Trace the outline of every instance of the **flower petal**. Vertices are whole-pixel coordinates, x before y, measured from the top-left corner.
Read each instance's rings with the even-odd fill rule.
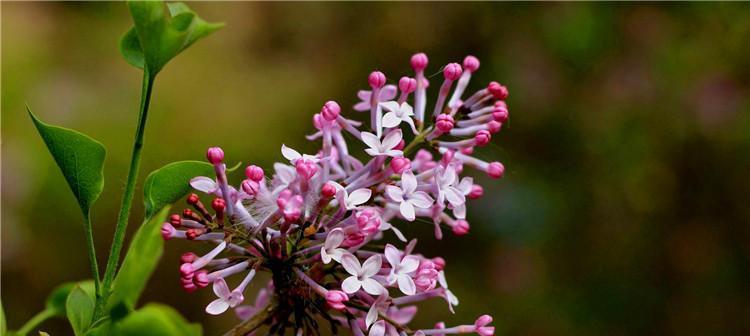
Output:
[[[380,152],[381,144],[379,138],[374,134],[367,132],[361,132],[360,135],[361,140],[369,147],[379,152]]]
[[[348,196],[347,201],[348,205],[355,206],[360,205],[368,201],[372,194],[372,190],[366,188],[362,188],[354,191]]]
[[[213,290],[217,297],[224,299],[228,298],[230,294],[230,291],[226,282],[223,278],[217,278],[213,283]]]
[[[387,244],[384,250],[384,254],[386,259],[391,266],[393,268],[394,268],[398,267],[401,263],[402,253],[394,246],[390,244]]]
[[[401,260],[400,265],[400,272],[406,274],[416,271],[420,263],[419,258],[413,255],[407,255]]]
[[[396,85],[390,84],[389,85],[385,85],[381,90],[379,96],[379,101],[388,101],[393,100],[396,96],[397,92],[397,88]]]
[[[385,336],[385,332],[386,328],[385,321],[381,320],[374,323],[368,334],[368,336]]]
[[[396,127],[400,124],[402,120],[393,112],[388,112],[383,116],[382,121],[382,126],[386,128],[391,128]]]
[[[413,205],[423,209],[428,208],[433,205],[433,200],[427,193],[422,191],[419,191],[412,194],[409,200],[409,202],[413,204]]]
[[[217,190],[217,186],[216,182],[212,179],[207,177],[202,176],[198,176],[190,180],[190,184],[192,188],[208,194],[212,194]]]
[[[372,295],[382,295],[387,293],[385,288],[378,282],[375,280],[371,278],[367,278],[362,281],[362,288],[368,293]]]
[[[282,154],[286,159],[290,161],[294,161],[302,157],[300,153],[293,149],[288,147],[283,144],[281,150]]]
[[[395,112],[399,110],[400,106],[399,106],[398,102],[394,101],[386,101],[379,104],[379,105],[385,109],[391,112]]]
[[[378,273],[381,268],[382,264],[382,260],[380,255],[374,255],[370,257],[363,263],[360,274],[365,277],[370,277]]]
[[[445,195],[447,200],[454,206],[458,205],[466,203],[465,202],[465,195],[459,191],[459,190],[454,187],[448,187],[448,188],[444,190]]]
[[[400,129],[396,129],[392,131],[385,135],[384,139],[382,141],[382,148],[387,149],[392,149],[397,146],[402,139],[403,135],[401,130]]]
[[[408,295],[414,295],[416,292],[416,288],[415,284],[413,280],[410,276],[403,274],[397,275],[399,289],[405,294]]]
[[[361,288],[362,284],[357,278],[356,276],[351,276],[347,278],[342,282],[342,289],[345,293],[349,294],[353,294],[357,292]]]
[[[325,247],[321,247],[321,253],[320,251],[322,261],[326,264],[330,263],[332,259],[332,257],[326,252],[326,248]]]
[[[413,221],[415,218],[415,211],[414,207],[411,202],[412,201],[405,201],[400,204],[400,211],[402,216],[409,221]]]
[[[391,200],[397,202],[403,202],[403,192],[401,188],[395,186],[389,185],[387,186],[386,187],[386,193]]]
[[[344,231],[340,228],[335,228],[329,232],[324,244],[326,249],[332,249],[340,246],[345,239],[345,235]]]
[[[350,274],[357,277],[360,273],[362,267],[361,267],[360,263],[356,257],[350,253],[348,253],[341,256],[341,263],[345,270]]]
[[[224,313],[229,307],[229,303],[226,301],[222,299],[217,299],[213,301],[206,307],[205,311],[209,314],[214,315],[218,315]]]
[[[407,195],[411,195],[416,190],[417,186],[417,180],[415,176],[411,171],[408,170],[403,173],[402,172],[401,180],[403,193]]]

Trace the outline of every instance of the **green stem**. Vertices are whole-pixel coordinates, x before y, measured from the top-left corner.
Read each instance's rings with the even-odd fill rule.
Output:
[[[404,148],[403,153],[404,156],[408,156],[416,147],[417,146],[423,142],[426,136],[431,130],[429,127],[426,131],[420,131],[420,133],[416,135],[414,139]]]
[[[95,291],[97,298],[101,296],[100,285],[100,277],[94,244],[94,240],[91,219],[90,213],[87,212],[84,219],[84,228],[86,236],[87,245],[93,279],[94,279]]]
[[[23,325],[16,333],[17,335],[24,336],[30,332],[39,325],[49,318],[54,317],[55,312],[49,309],[45,309],[34,316]]]
[[[102,291],[102,296],[97,301],[93,320],[97,320],[102,315],[108,299],[111,293],[111,288],[117,269],[128,223],[139,168],[147,117],[155,76],[150,75],[148,69],[144,69],[140,110],[129,170],[113,240],[103,280]]]

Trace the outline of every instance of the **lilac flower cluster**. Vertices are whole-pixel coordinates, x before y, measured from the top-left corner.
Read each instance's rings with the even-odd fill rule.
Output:
[[[398,218],[410,222],[421,216],[434,224],[434,234],[440,240],[443,227],[449,227],[455,235],[464,235],[470,230],[466,217],[467,200],[481,197],[484,190],[469,177],[460,177],[465,166],[476,168],[494,178],[501,178],[505,169],[500,162],[485,162],[471,155],[475,148],[485,146],[508,119],[507,89],[495,81],[463,99],[472,74],[479,69],[479,59],[468,55],[461,65],[453,62],[443,67],[443,80],[431,114],[427,114],[426,93],[429,83],[424,74],[429,59],[421,52],[410,59],[416,77],[401,77],[397,85],[386,84],[386,75],[375,70],[368,78],[371,89],[358,92],[362,101],[354,106],[355,111],[370,111],[369,128],[342,115],[340,106],[335,101],[328,101],[312,119],[317,132],[307,138],[322,141],[322,149],[313,155],[303,154],[282,144],[281,153],[288,162],[276,163],[270,180],[259,166],[250,165],[245,170],[246,178],[237,189],[227,182],[223,150],[215,147],[208,149],[207,159],[215,168],[216,178],[196,177],[190,181],[192,188],[212,196],[210,212],[195,193],[186,200],[192,209],[171,216],[162,228],[163,239],[183,238],[217,245],[202,257],[189,252],[183,255],[180,270],[182,287],[189,292],[211,285],[217,298],[206,307],[206,313],[217,315],[231,308],[249,326],[241,331],[248,334],[261,325],[269,325],[272,333],[282,334],[288,327],[299,335],[317,334],[319,320],[327,321],[334,332],[341,327],[349,328],[354,335],[436,335],[474,333],[485,336],[495,334],[490,315],[480,316],[474,324],[449,327],[440,322],[432,329],[412,329],[407,325],[418,310],[412,303],[433,298],[443,298],[452,312],[458,300],[448,288],[444,271],[447,263],[440,257],[430,258],[415,252],[416,240],[409,241],[398,228]],[[271,279],[252,305],[244,305],[244,291],[258,271],[270,272]],[[349,136],[364,144],[365,162],[350,154]],[[401,249],[391,244],[374,244],[391,234],[406,245]],[[224,279],[235,276],[242,281],[231,289]],[[407,145],[404,134],[411,138]]]

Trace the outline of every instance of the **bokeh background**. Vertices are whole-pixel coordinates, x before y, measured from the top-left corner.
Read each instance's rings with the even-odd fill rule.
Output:
[[[173,60],[158,77],[151,111],[141,175],[174,160],[202,159],[207,146],[222,145],[229,158],[268,166],[280,158],[280,143],[308,151],[317,146],[302,137],[312,130],[311,117],[328,98],[351,107],[370,70],[383,70],[391,81],[410,72],[409,55],[421,50],[430,54],[430,70],[439,77],[438,66],[474,53],[483,62],[473,88],[496,79],[509,87],[511,120],[483,155],[499,157],[507,168],[505,179],[494,182],[480,176],[487,196],[471,205],[471,235],[434,241],[429,224],[412,224],[407,231],[420,238],[420,248],[428,255],[443,255],[448,261],[449,283],[462,302],[454,316],[439,299],[425,305],[414,326],[429,326],[438,319],[451,324],[472,321],[481,313],[493,314],[499,335],[750,335],[750,203],[750,6],[742,3],[644,4],[406,3],[190,3],[206,20],[226,22],[226,27]],[[2,299],[10,326],[16,328],[42,308],[44,297],[57,283],[89,277],[80,213],[69,191],[24,111],[25,101],[43,120],[81,130],[108,146],[105,192],[94,208],[96,242],[101,266],[106,256],[125,179],[140,92],[140,72],[121,59],[116,43],[131,24],[125,3],[2,3]],[[213,318],[202,313],[211,296],[210,290],[186,296],[177,285],[178,256],[193,245],[168,243],[166,253],[142,300],[164,302],[174,306],[190,320],[201,322],[209,335],[222,333],[237,321],[231,314]],[[49,321],[42,326],[53,334],[70,334],[64,321]],[[143,210],[137,205],[129,229],[135,230]]]

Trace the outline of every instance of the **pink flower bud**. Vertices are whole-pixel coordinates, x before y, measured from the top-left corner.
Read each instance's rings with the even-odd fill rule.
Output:
[[[393,148],[396,150],[403,150],[405,147],[406,146],[405,141],[404,139],[401,139],[398,144]]]
[[[432,154],[428,151],[424,149],[420,149],[416,154],[415,157],[415,161],[419,161],[421,162],[426,161],[430,161],[434,160]]]
[[[465,220],[460,219],[455,221],[453,226],[452,229],[453,233],[458,236],[462,236],[468,233],[469,231],[469,223]]]
[[[256,182],[260,182],[264,177],[264,173],[263,169],[255,165],[251,165],[246,167],[245,172],[246,177],[251,180]]]
[[[336,187],[331,183],[329,182],[323,185],[321,191],[321,195],[326,198],[331,198],[335,196],[337,191]]]
[[[502,163],[498,162],[493,162],[488,165],[487,170],[487,174],[491,177],[497,179],[502,178],[504,174],[504,166]]]
[[[345,239],[342,243],[341,246],[345,248],[356,246],[360,244],[365,240],[366,236],[363,234],[359,232],[353,232],[355,233],[347,234]]]
[[[481,315],[475,322],[474,326],[476,330],[475,330],[479,335],[484,336],[490,336],[494,335],[495,328],[487,325],[493,321],[492,317],[488,315]]]
[[[303,159],[298,159],[295,163],[295,167],[297,174],[298,174],[307,180],[309,180],[317,173],[318,169],[317,164],[311,161]]]
[[[205,270],[200,270],[194,273],[193,282],[198,288],[203,288],[207,287],[210,282],[208,278],[208,272]]]
[[[417,83],[416,79],[404,76],[400,78],[399,83],[399,89],[402,93],[407,94],[414,92],[416,89]]]
[[[327,303],[331,308],[338,310],[343,310],[347,307],[343,304],[349,300],[347,294],[342,291],[336,290],[329,290],[325,296]]]
[[[224,154],[223,150],[219,147],[211,147],[207,150],[207,154],[206,156],[209,162],[214,165],[222,163],[224,158]]]
[[[373,71],[368,77],[368,82],[370,86],[374,89],[377,88],[381,88],[385,85],[386,81],[386,77],[385,76],[382,72],[378,71]]]
[[[443,270],[444,269],[446,264],[445,260],[441,257],[436,257],[431,259],[431,260],[434,264],[436,269],[439,271]]]
[[[455,153],[455,152],[451,150],[447,150],[443,155],[441,159],[441,163],[445,166],[447,166],[453,160]]]
[[[195,261],[198,257],[195,253],[189,252],[185,252],[187,253],[182,254],[180,258],[181,263],[183,264],[187,263],[191,263]]]
[[[197,288],[194,283],[190,282],[188,283],[182,283],[182,287],[185,292],[189,293],[193,292],[198,289]]]
[[[469,155],[473,154],[474,150],[474,147],[472,146],[468,147],[461,148],[460,152],[463,154],[468,155]]]
[[[427,67],[428,63],[428,58],[426,54],[422,53],[417,53],[412,56],[410,62],[412,67],[415,71],[419,71],[423,70]]]
[[[485,130],[481,130],[476,133],[474,138],[475,140],[475,144],[478,146],[484,146],[488,144],[491,139],[491,134],[489,131]]]
[[[215,198],[212,202],[211,207],[217,212],[223,212],[226,207],[226,203],[224,199],[220,198]]]
[[[192,278],[194,271],[195,271],[191,263],[183,263],[180,267],[179,271],[180,271],[182,277],[190,276]]]
[[[507,122],[508,118],[509,118],[509,114],[507,109],[495,107],[493,110],[492,115],[494,120],[498,122],[503,123]]]
[[[170,217],[170,224],[175,227],[180,227],[181,225],[182,220],[179,214],[172,214]]]
[[[444,67],[443,73],[445,78],[445,79],[449,80],[454,81],[459,79],[462,73],[462,69],[460,65],[457,63],[450,63]]]
[[[288,189],[284,189],[278,194],[277,199],[277,206],[280,208],[284,208],[286,205],[288,201],[292,196],[292,191]]]
[[[361,232],[366,235],[370,235],[378,232],[381,224],[381,219],[378,213],[371,209],[365,209],[356,212],[355,217],[358,226]]]
[[[434,268],[434,264],[432,269],[423,269],[420,267],[414,279],[415,284],[418,290],[422,292],[430,290],[436,288],[439,272]]]
[[[163,239],[166,240],[170,240],[173,236],[175,229],[170,223],[164,222],[161,228],[161,234]]]
[[[394,173],[401,175],[404,171],[411,169],[411,162],[408,158],[404,157],[396,157],[391,160],[390,165],[390,166]]]
[[[260,189],[260,187],[259,183],[250,179],[247,179],[243,181],[241,186],[243,191],[247,194],[251,196],[253,196],[257,195]]]
[[[329,101],[324,104],[324,105],[321,111],[321,114],[326,120],[331,121],[336,120],[340,114],[341,110],[339,104],[334,101]]]
[[[479,60],[474,56],[470,55],[464,58],[463,63],[463,67],[468,71],[472,73],[479,69],[480,64]]]
[[[203,234],[203,230],[197,229],[188,229],[186,232],[186,236],[188,240],[193,240],[202,235]]]
[[[482,186],[477,184],[473,184],[471,188],[471,190],[467,196],[470,199],[476,199],[480,198],[483,194],[483,188]]]
[[[505,100],[508,96],[509,93],[506,87],[498,83],[493,81],[488,85],[487,90],[497,99],[501,100]]]
[[[502,124],[499,122],[492,120],[487,123],[488,130],[492,133],[496,133],[500,131],[501,129]]]
[[[454,120],[452,116],[448,114],[441,114],[437,116],[437,117],[435,125],[438,130],[443,133],[448,133],[454,126]]]
[[[198,203],[199,201],[200,200],[198,195],[194,193],[191,193],[187,198],[187,203],[191,205],[194,205]],[[171,216],[175,216],[177,215],[173,215]],[[178,214],[177,217],[178,218],[179,218]]]

